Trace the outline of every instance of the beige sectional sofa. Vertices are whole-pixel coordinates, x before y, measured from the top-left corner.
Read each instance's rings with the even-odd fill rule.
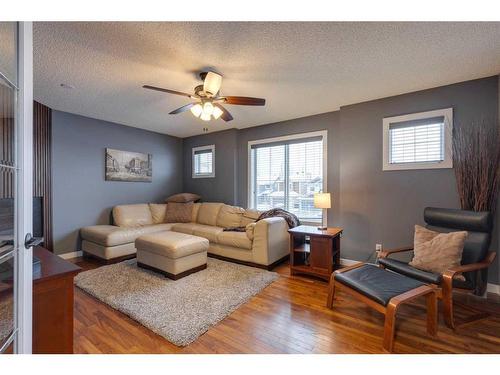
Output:
[[[270,218],[256,221],[260,213],[255,210],[246,210],[242,208],[221,203],[193,203],[191,222],[181,223],[164,223],[167,204],[138,204],[117,206],[113,208],[113,217],[114,225],[98,225],[81,228],[82,248],[84,254],[94,256],[109,262],[135,256],[136,250],[134,241],[142,235],[164,231],[172,231],[188,234],[205,238],[209,240],[208,256],[217,257],[268,268],[272,268],[277,263],[288,256],[289,248],[289,239],[287,222],[282,218]],[[245,226],[246,232],[225,231],[223,228]]]

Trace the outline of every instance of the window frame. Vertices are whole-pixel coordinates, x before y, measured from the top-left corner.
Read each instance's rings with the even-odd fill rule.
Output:
[[[211,144],[213,145],[209,145],[194,147],[192,149],[192,178],[215,178],[215,144]],[[197,151],[204,151],[206,150],[210,150],[212,154],[212,172],[210,173],[196,173],[195,170],[195,155]]]
[[[327,192],[327,173],[328,169],[327,165],[328,157],[328,130],[316,131],[303,133],[299,133],[288,135],[248,141],[247,166],[247,208],[254,208],[254,179],[252,174],[255,173],[256,166],[252,157],[252,146],[267,143],[282,142],[318,137],[322,137],[322,149],[323,157],[322,172],[323,176],[322,187],[322,192]],[[325,210],[321,210],[321,224],[327,226],[327,217],[325,217]],[[318,225],[318,222],[314,221],[309,221],[311,222],[301,220],[301,223],[307,225]]]
[[[453,168],[452,151],[453,113],[453,108],[446,108],[435,110],[415,113],[398,116],[387,117],[383,118],[383,154],[382,171],[407,170],[434,169],[440,169]],[[444,117],[443,140],[443,152],[444,160],[440,161],[411,162],[401,163],[390,163],[390,125],[402,122],[415,121],[429,119],[435,117]]]

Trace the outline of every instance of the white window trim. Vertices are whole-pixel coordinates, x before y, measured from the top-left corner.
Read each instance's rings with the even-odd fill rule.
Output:
[[[383,118],[383,171],[404,170],[431,169],[453,168],[452,153],[453,108],[448,108],[436,110]],[[407,121],[418,120],[440,116],[444,116],[444,160],[440,161],[407,163],[389,163],[389,130],[390,124]]]
[[[215,178],[215,145],[213,144],[211,145],[207,145],[203,146],[195,147],[192,148],[192,178]],[[211,150],[212,154],[212,171],[211,173],[197,174],[195,172],[195,152],[198,151],[203,151],[205,150]]]
[[[290,135],[254,140],[248,142],[247,165],[247,207],[253,207],[253,195],[252,193],[254,189],[252,175],[253,166],[252,153],[251,153],[253,145],[276,142],[281,142],[298,139],[316,137],[321,136],[323,144],[323,187],[323,192],[328,192],[327,187],[327,170],[328,172],[327,163],[328,157],[327,153],[328,137],[328,130],[317,131],[304,133],[299,133]],[[325,217],[325,210],[322,210],[322,225],[327,226],[327,214]],[[302,222],[302,224],[306,224],[317,225],[317,223]]]

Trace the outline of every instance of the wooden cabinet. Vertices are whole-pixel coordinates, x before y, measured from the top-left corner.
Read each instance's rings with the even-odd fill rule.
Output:
[[[289,230],[290,238],[290,271],[292,275],[299,274],[304,274],[318,277],[328,281],[331,274],[335,268],[340,266],[340,239],[342,232],[342,228],[329,228],[322,230],[312,226],[306,226],[302,225]]]
[[[34,255],[41,260],[41,270],[33,276],[33,353],[40,354],[62,354],[73,353],[73,337],[74,277],[81,269],[77,266],[63,259],[43,248],[39,247],[34,249]]]

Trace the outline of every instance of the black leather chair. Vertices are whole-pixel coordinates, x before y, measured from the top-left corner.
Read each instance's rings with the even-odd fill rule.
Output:
[[[417,269],[402,261],[390,258],[391,254],[414,250],[413,247],[408,247],[390,250],[385,250],[379,253],[379,266],[430,284],[435,284],[440,288],[439,297],[443,302],[443,313],[446,324],[451,328],[455,328],[453,313],[453,304],[452,293],[455,289],[479,295],[483,295],[486,290],[487,282],[487,270],[495,258],[495,252],[488,252],[491,241],[491,234],[493,227],[493,215],[489,212],[476,212],[464,210],[427,207],[424,211],[424,218],[427,229],[443,232],[459,231],[468,230],[468,236],[464,246],[461,264],[462,265],[448,270],[442,274],[428,272]],[[465,277],[465,281],[458,280],[454,277],[461,274]]]

